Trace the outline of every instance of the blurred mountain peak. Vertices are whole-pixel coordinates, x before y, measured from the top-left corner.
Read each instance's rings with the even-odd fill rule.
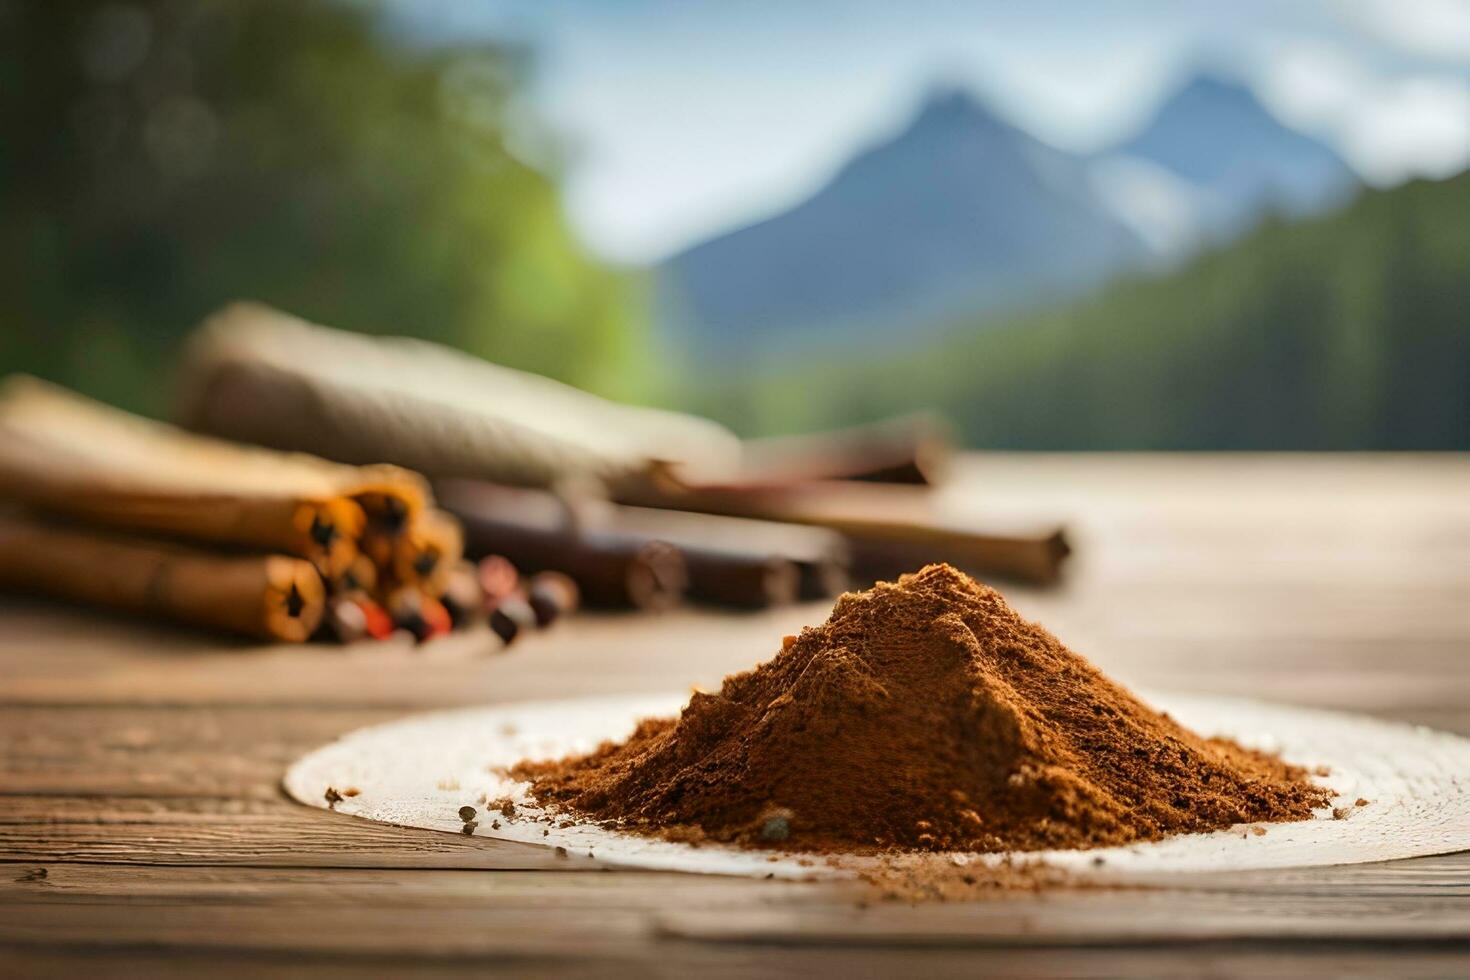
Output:
[[[1198,187],[1210,199],[1206,223],[1217,235],[1234,235],[1270,209],[1297,216],[1316,212],[1341,202],[1357,184],[1356,175],[1332,147],[1283,123],[1266,106],[1247,83],[1205,69],[1191,77],[1163,99],[1150,119],[1112,152],[1148,161]]]
[[[949,130],[957,128],[990,129],[1007,132],[1016,132],[1015,128],[992,111],[968,88],[952,83],[942,83],[933,87],[922,100],[907,129],[908,133],[939,129]]]
[[[1243,81],[1209,69],[1203,69],[1195,73],[1165,101],[1175,103],[1185,103],[1191,101],[1212,101],[1234,103],[1244,107],[1252,107],[1265,111],[1251,87]]]
[[[940,330],[956,315],[1017,308],[1078,293],[1139,262],[1147,248],[1139,236],[1095,197],[1083,159],[1047,145],[1001,117],[965,88],[939,85],[920,101],[907,124],[853,156],[822,189],[783,213],[705,241],[669,259],[659,271],[660,318],[686,350],[727,363],[753,352],[812,350],[833,340],[891,346],[909,341],[915,332]]]
[[[1198,138],[1210,130],[1236,141],[1243,136],[1274,139],[1301,145],[1311,145],[1330,155],[1336,155],[1324,145],[1282,123],[1261,101],[1252,88],[1241,82],[1206,70],[1192,77],[1161,102],[1149,124],[1134,135],[1129,145],[1160,149],[1158,144],[1178,137],[1181,132]],[[1236,154],[1198,153],[1193,157],[1201,173],[1181,175],[1204,179],[1217,178]],[[1211,144],[1223,143],[1223,139],[1214,139]]]
[[[1271,211],[1302,215],[1342,200],[1357,182],[1333,149],[1279,122],[1246,84],[1202,71],[1171,92],[1144,126],[1111,154],[1085,158],[1049,145],[1008,120],[967,87],[940,83],[924,94],[906,123],[856,154],[818,192],[782,213],[695,245],[665,262],[658,272],[659,317],[676,342],[695,355],[729,364],[758,353],[811,351],[835,341],[876,346],[910,341],[917,332],[942,329],[959,316],[989,316],[1068,299],[1124,273],[1172,262],[1204,245],[1231,239]]]

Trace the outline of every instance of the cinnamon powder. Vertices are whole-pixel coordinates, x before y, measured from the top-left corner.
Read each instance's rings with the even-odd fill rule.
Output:
[[[1223,739],[1204,739],[1144,704],[1042,628],[1018,616],[997,592],[946,565],[932,565],[913,575],[839,598],[826,624],[805,630],[766,664],[726,678],[718,693],[695,693],[679,717],[645,721],[622,743],[606,743],[588,756],[518,766],[539,802],[633,830],[665,836],[818,851],[956,850],[986,852],[1098,847],[1214,830],[1241,823],[1302,820],[1330,802],[1331,791],[1313,784],[1303,769]]]

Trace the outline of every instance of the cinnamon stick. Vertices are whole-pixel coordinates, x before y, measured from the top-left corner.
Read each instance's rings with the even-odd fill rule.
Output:
[[[430,596],[441,597],[447,587],[450,574],[464,556],[463,530],[452,516],[435,508],[426,508],[410,521],[393,541],[391,570],[393,581],[415,586]]]
[[[641,485],[622,488],[623,500],[640,505],[815,526],[839,532],[851,547],[854,569],[862,580],[871,581],[935,562],[947,562],[975,575],[1003,577],[1040,584],[1055,583],[1071,550],[1062,527],[1045,527],[1031,533],[1008,534],[984,532],[948,523],[934,512],[934,497],[927,487],[870,484],[851,481],[822,481],[778,487],[750,488],[688,486],[669,470],[655,468]]]
[[[653,610],[671,607],[679,602],[688,586],[688,568],[681,553],[669,544],[578,532],[572,530],[536,527],[452,508],[464,527],[467,555],[473,558],[491,554],[506,555],[524,572],[559,571],[574,580],[588,605],[638,608]]]
[[[1061,528],[1029,535],[986,534],[939,527],[911,527],[885,528],[876,526],[849,532],[854,575],[864,583],[890,580],[929,563],[947,563],[975,575],[1003,578],[1044,585],[1058,581],[1064,559],[1072,552],[1065,533]]]
[[[742,445],[741,461],[736,474],[717,479],[720,485],[775,486],[823,480],[847,480],[920,485],[937,485],[946,475],[951,453],[945,425],[935,415],[917,414],[841,429],[814,433],[747,440]],[[689,479],[698,485],[701,481],[691,471]]]
[[[503,540],[521,543],[500,545],[497,550],[528,570],[550,567],[567,573],[583,585],[578,573],[565,563],[582,560],[571,555],[591,549],[604,554],[633,554],[671,545],[681,556],[691,598],[734,607],[757,608],[794,601],[800,595],[831,595],[845,584],[845,550],[840,536],[820,529],[609,505],[605,500],[572,494],[561,496],[542,491],[503,487],[476,481],[441,481],[435,490],[440,500],[469,525],[484,515],[516,526],[499,530]],[[523,539],[529,527],[555,531],[554,545],[567,555],[525,556]]]
[[[42,594],[138,615],[162,618],[266,640],[304,642],[322,621],[326,592],[316,568],[307,560],[280,555],[225,555],[153,540],[64,526],[21,515],[0,517],[0,588]]]
[[[581,530],[569,510],[551,494],[514,490],[474,481],[455,480],[442,483],[435,491],[442,507],[461,522],[466,555],[475,561],[490,555],[503,556],[524,574],[556,570],[572,578],[588,605],[657,609],[670,607],[680,600],[689,582],[686,562],[678,550],[665,543]]]
[[[256,303],[234,303],[211,315],[187,343],[181,366],[180,419],[192,429],[255,444],[309,452],[350,463],[395,462],[431,476],[470,476],[525,485],[549,486],[570,472],[590,473],[609,480],[640,469],[649,458],[673,459],[706,469],[722,469],[738,460],[740,440],[718,424],[696,417],[611,402],[542,377],[491,364],[466,353],[419,340],[358,334],[318,325]]]
[[[691,591],[697,597],[708,591],[713,599],[743,605],[761,605],[799,598],[831,598],[850,586],[851,551],[841,534],[826,528],[647,507],[607,505],[582,508],[579,512],[582,523],[626,534],[666,541],[683,550],[690,561]],[[721,596],[721,584],[708,581],[712,575],[717,579],[750,577],[776,580]],[[695,569],[698,556],[708,554],[731,559],[739,559],[727,573],[714,567],[703,574]],[[794,597],[781,581],[789,576],[781,568],[788,564],[795,567],[797,583]]]
[[[133,416],[33,378],[13,377],[0,384],[0,494],[41,511],[127,531],[145,532],[256,551],[279,552],[309,559],[330,579],[344,574],[354,561],[368,518],[358,498],[376,495],[394,498],[406,511],[422,508],[428,490],[418,476],[391,466],[349,467],[305,456],[246,448],[186,433],[172,426]]]

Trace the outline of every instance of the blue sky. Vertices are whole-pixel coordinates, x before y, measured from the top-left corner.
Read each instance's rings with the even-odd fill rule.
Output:
[[[398,31],[430,39],[506,38],[528,45],[536,57],[528,110],[550,127],[561,145],[568,215],[588,245],[613,261],[648,263],[710,235],[780,210],[809,193],[854,152],[902,123],[935,84],[962,84],[1041,138],[1068,148],[1095,150],[1137,126],[1171,85],[1201,63],[1243,78],[1281,118],[1332,143],[1371,184],[1390,185],[1412,176],[1445,176],[1470,166],[1470,0],[1105,0],[842,2],[834,0],[506,0],[476,4],[455,0],[403,0],[390,6]]]

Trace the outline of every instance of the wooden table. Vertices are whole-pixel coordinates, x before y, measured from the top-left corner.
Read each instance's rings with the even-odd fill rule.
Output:
[[[690,611],[655,617],[584,616],[494,656],[484,633],[461,636],[422,648],[246,648],[199,634],[116,620],[38,601],[5,599],[0,612],[0,974],[177,975],[207,969],[328,976],[396,968],[434,974],[477,973],[494,963],[524,974],[884,974],[1280,974],[1356,970],[1427,976],[1470,972],[1470,855],[1317,870],[1189,880],[1170,890],[1044,893],[957,904],[871,904],[848,887],[613,871],[529,846],[381,826],[298,806],[282,798],[278,779],[293,758],[344,731],[422,709],[542,696],[668,689],[718,678],[770,656],[783,633],[825,616],[819,605],[737,617]],[[1068,582],[1058,590],[1007,589],[1014,602],[1123,681],[1350,709],[1470,734],[1470,457],[992,456],[965,459],[943,507],[995,525],[1064,517],[1078,547]]]

